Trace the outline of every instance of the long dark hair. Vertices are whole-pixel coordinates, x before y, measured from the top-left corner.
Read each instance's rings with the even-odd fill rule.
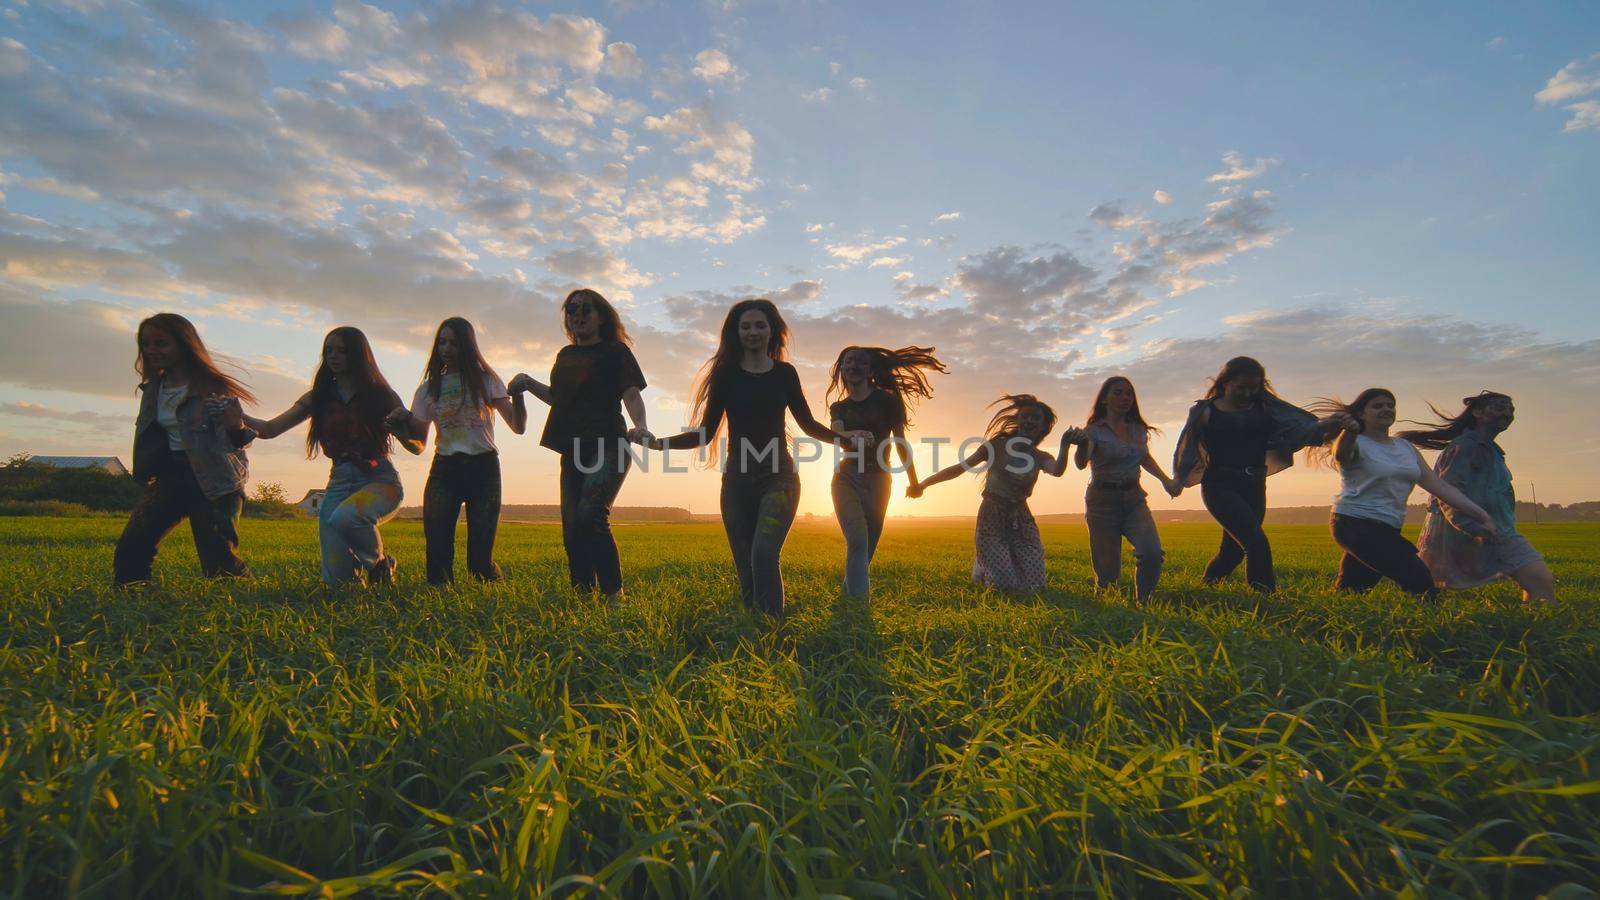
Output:
[[[1370,387],[1360,392],[1350,403],[1345,403],[1336,397],[1320,398],[1307,406],[1306,410],[1319,418],[1323,418],[1342,413],[1350,416],[1356,421],[1359,432],[1364,432],[1365,425],[1361,417],[1366,406],[1376,397],[1386,397],[1397,403],[1397,398],[1391,390],[1383,387]],[[1305,457],[1308,463],[1333,465],[1335,460],[1333,453],[1333,440],[1323,444],[1308,447],[1305,452]]]
[[[331,330],[324,338],[323,346],[336,337],[342,342],[347,361],[347,378],[352,378],[362,388],[361,409],[364,420],[380,422],[377,429],[384,434],[384,446],[388,447],[388,435],[381,425],[383,413],[387,411],[387,402],[393,390],[379,369],[367,338],[361,330],[352,326],[340,326]],[[306,443],[308,459],[318,454],[322,437],[321,420],[325,402],[339,396],[334,374],[327,368],[325,350],[314,376],[311,389],[311,408]]]
[[[1045,420],[1045,434],[1052,430],[1057,420],[1057,415],[1052,407],[1040,400],[1033,394],[1005,394],[989,406],[1002,406],[991,419],[986,428],[986,437],[993,439],[1018,432],[1017,416],[1022,409],[1029,407],[1040,408]]]
[[[222,372],[217,359],[234,368],[238,368],[232,361],[220,356],[215,359],[207,350],[195,327],[186,317],[173,313],[158,313],[141,320],[136,331],[136,354],[134,369],[141,379],[141,383],[147,383],[164,374],[164,370],[153,370],[146,365],[143,355],[142,339],[147,328],[156,328],[169,334],[178,345],[184,357],[183,365],[187,368],[191,385],[200,391],[227,394],[254,405],[258,399],[241,380]]]
[[[1403,431],[1397,435],[1418,447],[1435,450],[1441,450],[1458,437],[1476,426],[1474,413],[1495,399],[1512,400],[1508,394],[1485,390],[1476,395],[1462,398],[1463,410],[1454,416],[1450,416],[1429,402],[1428,407],[1439,420],[1435,423],[1413,422],[1424,427],[1420,429]]]
[[[912,346],[892,350],[884,347],[851,345],[841,351],[830,371],[830,382],[826,398],[843,397],[849,394],[840,369],[845,356],[853,351],[867,354],[870,360],[869,382],[871,386],[888,392],[900,402],[902,418],[901,425],[908,424],[910,407],[916,398],[927,399],[932,397],[932,389],[926,376],[926,370],[948,374],[948,368],[933,354],[936,348]]]
[[[1106,379],[1100,387],[1086,420],[1086,425],[1092,425],[1105,419],[1107,415],[1106,398],[1111,388],[1118,383],[1125,384],[1135,398],[1127,416],[1142,429],[1147,436],[1152,432],[1159,433],[1159,429],[1149,423],[1143,418],[1139,408],[1136,390],[1128,376],[1115,375]]]
[[[597,291],[587,288],[579,288],[569,293],[563,303],[562,319],[563,329],[570,340],[576,340],[569,326],[565,311],[566,304],[577,302],[587,302],[592,305],[601,318],[599,336],[601,341],[615,341],[631,347],[632,340],[614,307]]]
[[[1265,367],[1253,357],[1240,356],[1228,360],[1212,381],[1203,399],[1213,400],[1221,396],[1229,382],[1239,377],[1260,377],[1262,382],[1262,390],[1264,394],[1275,397],[1276,395],[1267,377]]]
[[[787,356],[788,327],[773,303],[766,298],[751,298],[737,302],[730,308],[720,331],[718,346],[714,354],[701,368],[696,378],[693,392],[694,400],[692,421],[700,422],[707,408],[713,387],[728,373],[739,366],[743,353],[738,334],[739,320],[746,311],[759,310],[766,316],[769,326],[768,356],[775,361],[784,361]],[[708,442],[715,439],[715,433],[706,437]],[[719,422],[717,428],[720,433],[721,426]]]
[[[424,373],[427,380],[430,396],[436,401],[440,393],[440,379],[444,372],[444,365],[438,351],[438,338],[444,329],[449,328],[454,332],[458,344],[456,373],[461,379],[465,390],[477,406],[487,406],[483,381],[486,375],[497,377],[480,352],[474,327],[463,317],[450,317],[441,322],[436,332]]]

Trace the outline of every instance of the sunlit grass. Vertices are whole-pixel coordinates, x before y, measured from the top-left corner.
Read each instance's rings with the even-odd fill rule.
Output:
[[[971,535],[963,526],[890,524],[876,566],[872,603],[838,599],[843,543],[827,520],[797,526],[784,557],[792,616],[776,629],[735,607],[732,567],[718,526],[619,527],[630,599],[615,611],[567,591],[558,530],[547,526],[503,526],[497,552],[508,581],[439,591],[421,584],[421,528],[402,522],[385,529],[401,567],[396,588],[330,593],[318,584],[314,523],[246,521],[245,554],[259,577],[247,582],[202,582],[181,530],[163,548],[156,589],[117,595],[106,586],[117,520],[0,519],[0,891],[17,896],[196,896],[234,893],[745,896],[756,895],[951,896],[1021,894],[1328,896],[1386,894],[1523,897],[1600,879],[1600,527],[1551,525],[1527,531],[1561,577],[1561,606],[1527,610],[1508,583],[1423,606],[1388,588],[1357,598],[1329,590],[1336,554],[1324,528],[1273,529],[1283,591],[1273,598],[1198,583],[1217,534],[1213,527],[1164,526],[1170,572],[1152,605],[1092,594],[1082,528],[1046,526],[1051,589],[1036,598],[1006,599],[970,585]]]

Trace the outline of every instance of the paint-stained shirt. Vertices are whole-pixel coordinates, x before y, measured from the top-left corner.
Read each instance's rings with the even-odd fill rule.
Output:
[[[446,374],[440,377],[438,397],[434,397],[426,380],[419,386],[413,399],[412,412],[415,417],[436,426],[436,455],[462,454],[471,455],[496,452],[493,433],[493,408],[489,404],[508,395],[505,385],[497,375],[488,372],[483,374],[483,403],[476,403],[458,374]]]

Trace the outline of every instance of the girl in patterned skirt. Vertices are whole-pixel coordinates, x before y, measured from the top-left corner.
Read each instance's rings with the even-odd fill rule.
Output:
[[[989,423],[984,443],[965,459],[908,488],[908,497],[920,497],[926,487],[955,478],[986,463],[984,487],[975,527],[974,582],[1009,592],[1027,592],[1043,588],[1046,582],[1044,553],[1040,534],[1027,502],[1041,471],[1058,478],[1065,470],[1068,446],[1081,438],[1081,429],[1069,428],[1063,433],[1058,453],[1054,456],[1038,448],[1038,443],[1053,429],[1057,416],[1051,407],[1029,394],[1004,395],[994,405],[1001,406]]]

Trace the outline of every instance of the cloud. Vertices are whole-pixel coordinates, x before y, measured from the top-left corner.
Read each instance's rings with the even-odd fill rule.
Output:
[[[907,240],[903,237],[895,236],[876,241],[861,243],[831,243],[824,246],[828,254],[849,264],[858,264],[873,255],[904,245]]]
[[[619,299],[631,299],[631,288],[650,285],[654,280],[651,276],[639,273],[632,269],[626,260],[608,252],[581,248],[554,251],[542,258],[550,272],[567,280],[556,293],[564,294],[572,288],[583,286],[598,286],[611,289]]]
[[[1506,39],[1502,36],[1497,36],[1486,42],[1485,47],[1492,51],[1496,51],[1500,49],[1504,46]]]
[[[709,83],[725,82],[737,83],[743,80],[745,74],[736,68],[724,52],[713,49],[707,49],[695,55],[696,64],[691,71],[695,76]]]
[[[1579,100],[1591,94],[1600,94],[1600,52],[1589,57],[1572,61],[1557,72],[1534,97],[1540,105],[1566,104],[1563,109],[1572,114],[1563,129],[1564,133],[1588,130],[1600,130],[1600,99]]]
[[[1236,151],[1230,151],[1223,156],[1223,162],[1228,168],[1223,171],[1210,175],[1206,180],[1210,183],[1229,183],[1245,181],[1261,176],[1269,168],[1278,165],[1280,161],[1275,158],[1264,158],[1258,157],[1248,166],[1244,164],[1242,156]]]
[[[934,224],[959,221],[963,215],[958,211],[939,214],[932,221]]]
[[[905,264],[909,258],[905,257],[895,257],[883,256],[873,259],[868,265],[868,269],[881,268],[897,268]]]
[[[73,426],[103,431],[127,429],[132,426],[135,418],[131,415],[111,415],[85,410],[68,410],[23,401],[0,404],[0,415],[62,423],[69,427]]]
[[[675,150],[679,154],[700,155],[706,157],[694,163],[690,171],[696,179],[736,190],[748,190],[756,186],[751,177],[754,156],[754,138],[744,127],[735,122],[718,118],[706,104],[696,106],[681,108],[667,115],[647,117],[644,121],[644,128],[680,140]]]
[[[825,103],[829,101],[833,95],[833,89],[826,87],[822,87],[810,91],[802,92],[800,95],[801,99],[808,102]]]
[[[606,46],[603,71],[614,78],[635,78],[642,74],[644,67],[635,45],[627,42],[612,42]]]
[[[1173,202],[1173,197],[1167,192],[1163,190],[1156,190],[1152,196],[1155,202],[1162,205],[1166,205]]]

